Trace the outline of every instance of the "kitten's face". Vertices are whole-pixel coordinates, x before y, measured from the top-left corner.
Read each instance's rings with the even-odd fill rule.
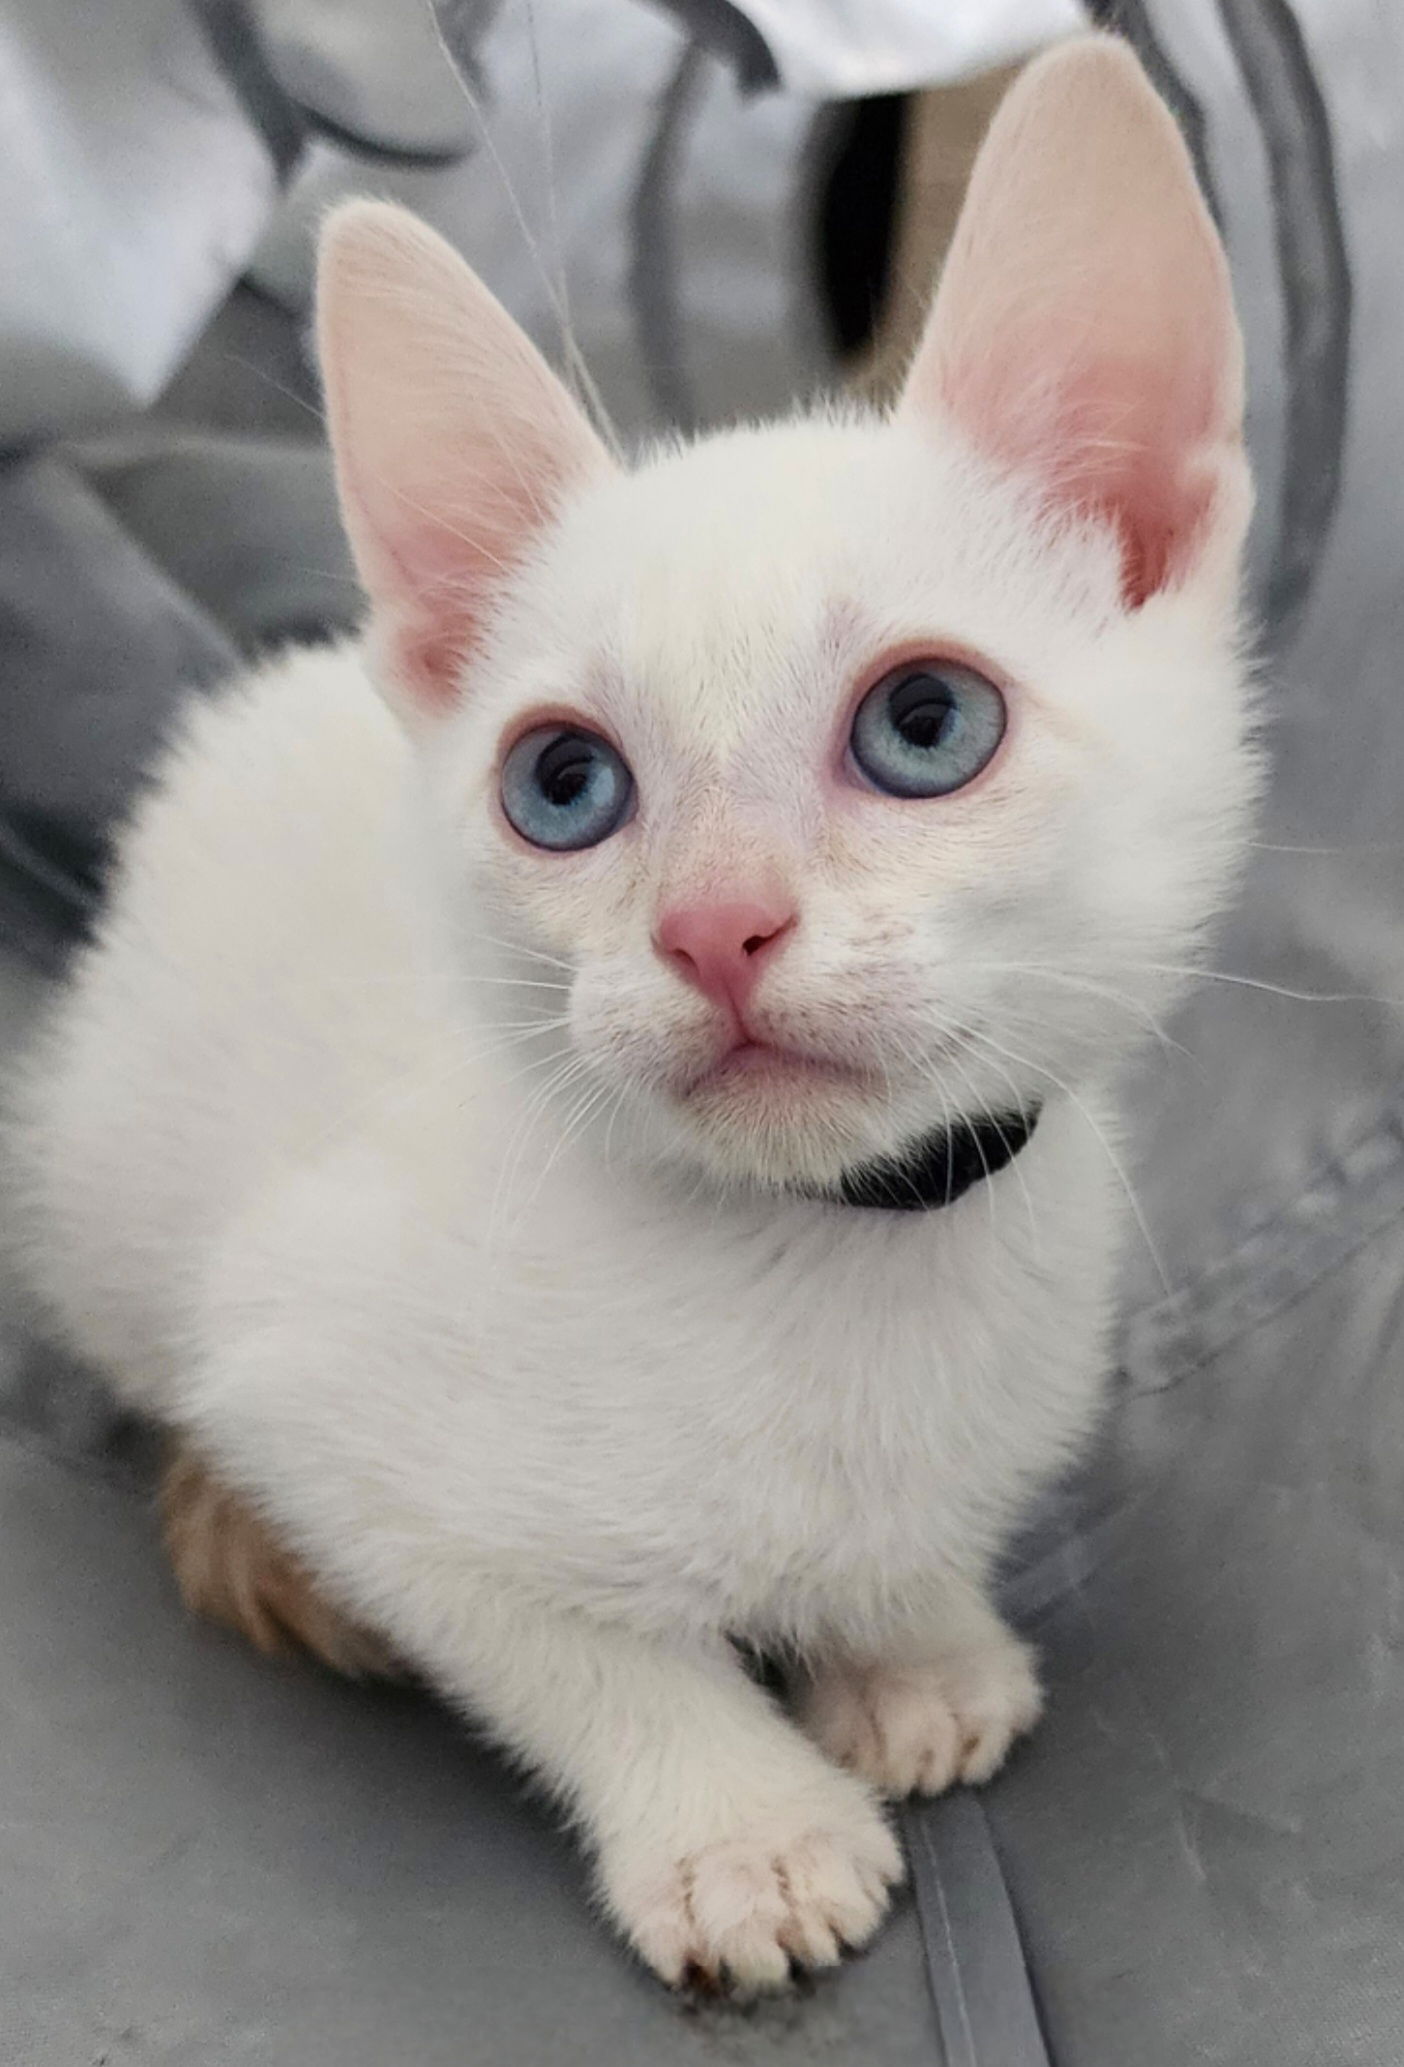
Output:
[[[1223,255],[1180,137],[1127,48],[1096,36],[1031,66],[992,125],[901,401],[887,422],[805,424],[731,435],[625,474],[520,331],[448,248],[398,210],[353,203],[325,238],[319,331],[344,512],[369,594],[382,682],[422,739],[448,888],[478,1007],[542,1057],[563,1000],[571,1110],[640,1121],[644,1138],[743,1180],[821,1186],[957,1117],[1016,1111],[1109,1066],[1162,1001],[1232,869],[1251,774],[1230,620],[1249,493],[1241,443],[1242,357]]]
[[[1015,1111],[1108,1065],[1146,1028],[1230,871],[1250,780],[1239,686],[1219,614],[1172,593],[1127,612],[1111,534],[1042,523],[954,438],[910,425],[817,424],[734,435],[587,491],[518,582],[461,710],[429,746],[437,819],[446,831],[460,931],[483,1018],[513,1025],[568,1014],[570,1107],[598,1089],[593,1111],[620,1146],[638,1139],[685,1152],[729,1179],[812,1186],[907,1145],[953,1117]],[[915,681],[916,723],[895,731],[890,685]],[[921,684],[958,703],[933,735]],[[544,1077],[552,1038],[527,1034],[520,1053]]]

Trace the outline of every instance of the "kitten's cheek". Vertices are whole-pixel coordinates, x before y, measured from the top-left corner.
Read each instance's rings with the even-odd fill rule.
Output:
[[[629,1009],[621,996],[620,986],[598,981],[577,986],[577,994],[572,1001],[570,1032],[574,1049],[602,1079],[619,1089],[640,1091],[654,1088],[666,1073],[667,1044],[657,1024],[641,1009]]]
[[[602,1044],[602,1068],[618,1083],[653,1101],[675,1106],[715,1059],[715,1040],[706,1033],[686,1026],[671,1028],[656,1022],[619,1029]]]

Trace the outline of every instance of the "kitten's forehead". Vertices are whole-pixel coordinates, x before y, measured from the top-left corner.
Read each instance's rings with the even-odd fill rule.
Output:
[[[617,677],[619,692],[655,699],[683,732],[702,726],[718,750],[739,741],[775,702],[792,704],[849,614],[839,598],[843,506],[854,465],[865,455],[841,436],[814,442],[758,435],[721,439],[659,458],[619,486],[595,538],[597,550],[614,530],[618,556],[598,590],[605,607],[606,672]]]
[[[649,711],[674,742],[691,738],[721,760],[778,724],[833,708],[835,693],[893,648],[923,639],[1003,653],[1012,665],[1045,651],[1060,622],[1101,617],[1106,598],[1088,593],[1086,553],[1071,556],[1034,537],[1016,496],[984,474],[959,445],[900,433],[883,423],[820,419],[720,436],[655,459],[592,490],[565,518],[537,570],[530,607],[551,624],[556,651],[586,659],[594,691],[623,716]]]

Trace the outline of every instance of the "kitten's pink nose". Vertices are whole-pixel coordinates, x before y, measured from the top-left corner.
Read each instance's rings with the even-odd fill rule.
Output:
[[[779,901],[711,902],[674,908],[662,916],[655,935],[656,949],[683,979],[716,1003],[741,1013],[765,965],[796,925],[795,913]]]

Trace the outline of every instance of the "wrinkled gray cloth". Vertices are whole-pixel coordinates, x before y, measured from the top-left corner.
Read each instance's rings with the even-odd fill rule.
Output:
[[[247,260],[275,198],[273,167],[261,136],[240,114],[238,97],[185,0],[41,0],[0,0],[0,80],[5,118],[0,139],[0,446],[101,424],[152,401],[225,296],[234,272]]]
[[[1083,25],[1077,0],[989,0],[933,6],[929,0],[864,0],[861,12],[814,0],[680,0],[676,9],[702,38],[729,52],[746,79],[834,99],[849,99],[906,90],[938,81],[960,80],[1014,61]],[[766,64],[738,34],[738,16],[765,52]]]
[[[276,2061],[292,2066],[827,2061],[901,2067],[1103,2067],[1395,2067],[1404,2056],[1404,721],[1397,656],[1404,647],[1404,408],[1396,367],[1404,320],[1404,20],[1363,0],[1119,0],[1193,145],[1226,231],[1247,335],[1261,507],[1251,573],[1263,620],[1273,789],[1242,905],[1215,950],[1208,980],[1143,1068],[1129,1177],[1146,1224],[1130,1247],[1117,1404],[1095,1458],[1035,1527],[1009,1574],[1010,1606],[1046,1652],[1050,1715],[984,1799],[908,1820],[918,1888],[871,1955],[782,2006],[682,2013],[631,1967],[589,1916],[575,1856],[500,1765],[416,1694],[354,1691],[297,1666],[270,1666],[182,1617],[153,1537],[149,1441],[42,1342],[16,1293],[0,1299],[0,1763],[0,2063]],[[99,889],[102,834],[184,682],[214,680],[240,652],[355,611],[322,454],[268,404],[279,438],[252,445],[219,419],[219,361],[196,357],[186,392],[210,407],[196,432],[148,421],[0,472],[0,883],[0,920],[37,950]],[[15,1055],[44,984],[0,963],[0,1046]],[[628,267],[589,312],[610,350],[631,321]],[[751,206],[791,206],[779,122]],[[800,272],[802,239],[738,242]],[[699,291],[681,238],[677,310]]]

